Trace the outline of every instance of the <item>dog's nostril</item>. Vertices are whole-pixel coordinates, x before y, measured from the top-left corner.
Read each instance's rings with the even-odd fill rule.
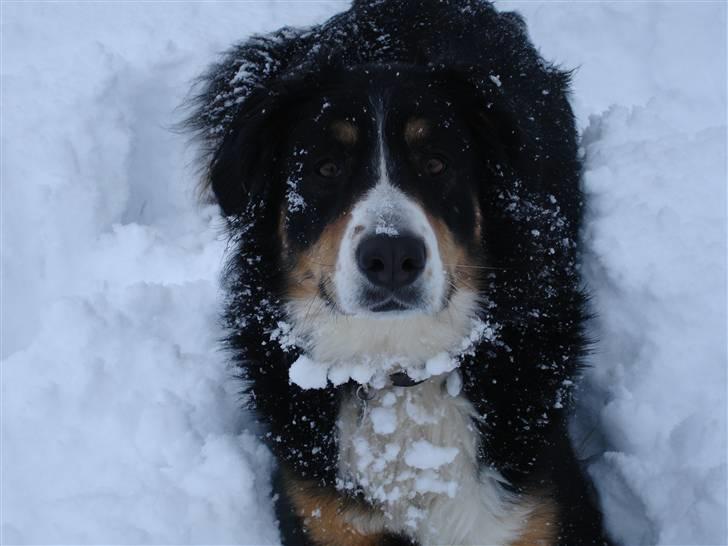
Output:
[[[413,259],[407,258],[406,258],[402,261],[401,265],[401,269],[404,271],[408,271],[406,272],[412,271],[418,268]]]
[[[383,271],[385,269],[385,265],[384,261],[380,258],[374,257],[369,262],[366,270],[376,273]]]
[[[409,235],[390,236],[382,234],[368,237],[361,242],[357,250],[357,261],[361,271],[369,281],[376,285],[386,287],[393,290],[406,286],[414,282],[424,270],[426,259],[425,243],[419,238]]]

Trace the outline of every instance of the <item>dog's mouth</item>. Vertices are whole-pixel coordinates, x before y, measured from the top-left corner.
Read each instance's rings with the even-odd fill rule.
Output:
[[[358,304],[357,313],[345,312],[337,302],[337,299],[330,288],[332,282],[319,282],[319,296],[331,310],[341,314],[352,315],[376,315],[411,314],[415,313],[430,314],[448,306],[455,290],[454,284],[449,282],[449,289],[444,296],[441,306],[433,310],[428,303],[427,294],[420,288],[412,287],[402,290],[386,290],[368,286],[362,287],[356,299]]]
[[[358,298],[359,302],[360,312],[354,314],[367,314],[371,313],[378,314],[401,313],[423,311],[422,299],[419,294],[408,291],[410,293],[396,293],[389,291],[384,291],[368,289],[364,289]],[[322,281],[319,285],[319,295],[329,308],[341,314],[351,314],[353,313],[345,313],[337,303],[337,299],[329,290],[330,283]]]
[[[427,312],[426,298],[422,288],[414,287],[407,287],[406,289],[394,290],[380,289],[369,286],[362,289],[359,298],[359,302],[362,309],[367,313],[393,313],[416,312]]]
[[[369,311],[377,313],[402,312],[412,310],[412,307],[404,304],[393,298],[391,298],[383,302],[378,303],[369,307]]]

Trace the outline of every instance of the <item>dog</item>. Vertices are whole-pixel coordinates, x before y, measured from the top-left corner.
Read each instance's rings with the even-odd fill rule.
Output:
[[[245,386],[245,399],[261,425],[261,437],[279,462],[273,481],[283,543],[289,545],[570,545],[609,544],[592,485],[580,467],[566,429],[575,386],[587,350],[585,297],[578,269],[578,241],[583,209],[576,128],[568,100],[569,74],[542,60],[529,40],[523,18],[478,0],[361,0],[321,25],[308,29],[286,28],[236,45],[200,79],[187,125],[202,143],[202,193],[219,203],[230,237],[230,257],[224,273],[226,346]]]

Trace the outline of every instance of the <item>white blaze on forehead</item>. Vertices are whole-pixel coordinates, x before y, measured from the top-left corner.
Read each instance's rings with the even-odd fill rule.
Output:
[[[426,266],[419,281],[424,299],[424,312],[435,312],[442,306],[446,290],[447,277],[441,259],[436,235],[421,206],[392,183],[390,179],[384,137],[380,121],[380,127],[378,132],[377,183],[354,207],[339,250],[334,278],[334,285],[339,306],[345,313],[355,313],[362,310],[359,301],[359,295],[363,285],[367,282],[359,270],[356,258],[356,249],[363,239],[372,235],[387,235],[393,237],[407,233],[422,238],[426,248]]]

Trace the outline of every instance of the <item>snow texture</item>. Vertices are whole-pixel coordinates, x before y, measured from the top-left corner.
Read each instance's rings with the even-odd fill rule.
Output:
[[[498,328],[480,319],[471,319],[471,328],[452,354],[441,352],[424,362],[410,358],[406,355],[386,356],[364,356],[359,359],[333,362],[316,362],[306,355],[300,356],[289,369],[289,380],[304,389],[317,388],[325,388],[329,382],[333,385],[340,385],[352,380],[363,385],[369,385],[380,388],[390,384],[389,375],[393,373],[404,372],[414,381],[423,381],[429,378],[442,375],[456,369],[464,355],[472,354],[474,347],[482,341],[498,342],[496,334]],[[271,339],[276,340],[284,350],[295,346],[294,336],[290,332],[290,327],[279,321],[279,328],[273,331]],[[286,333],[282,333],[281,325],[286,325],[282,328]]]
[[[2,347],[1,543],[42,543],[218,543],[277,544],[279,538],[270,502],[270,455],[253,436],[251,421],[238,410],[237,387],[218,348],[218,276],[224,250],[219,219],[212,207],[194,208],[194,171],[182,138],[167,129],[181,118],[173,108],[182,101],[192,79],[232,42],[287,25],[304,26],[319,22],[345,7],[340,1],[293,3],[2,3]],[[598,343],[579,400],[573,437],[589,460],[613,535],[624,544],[726,544],[726,5],[720,2],[671,2],[555,3],[507,2],[499,7],[521,11],[543,56],[577,69],[572,100],[582,129],[588,211],[584,271],[597,317],[591,326]],[[451,456],[440,447],[411,445],[405,455],[413,464],[432,465]],[[384,405],[372,419],[377,432],[386,436],[397,426]],[[252,82],[244,66],[234,76],[243,94]],[[459,393],[459,376],[450,374],[448,393]],[[290,334],[290,327],[279,325],[278,343]],[[240,98],[221,95],[218,107]],[[450,488],[433,480],[421,488]],[[296,204],[294,179],[288,197]],[[306,378],[321,385],[321,375]],[[445,357],[434,363],[449,368]]]
[[[324,365],[315,362],[303,354],[291,366],[289,372],[290,381],[304,389],[318,388],[317,389],[325,388],[327,384],[327,374],[328,368]]]
[[[420,440],[415,442],[409,447],[405,453],[404,459],[407,465],[419,469],[435,469],[445,464],[452,462],[458,453],[458,448],[437,446],[425,440]]]

